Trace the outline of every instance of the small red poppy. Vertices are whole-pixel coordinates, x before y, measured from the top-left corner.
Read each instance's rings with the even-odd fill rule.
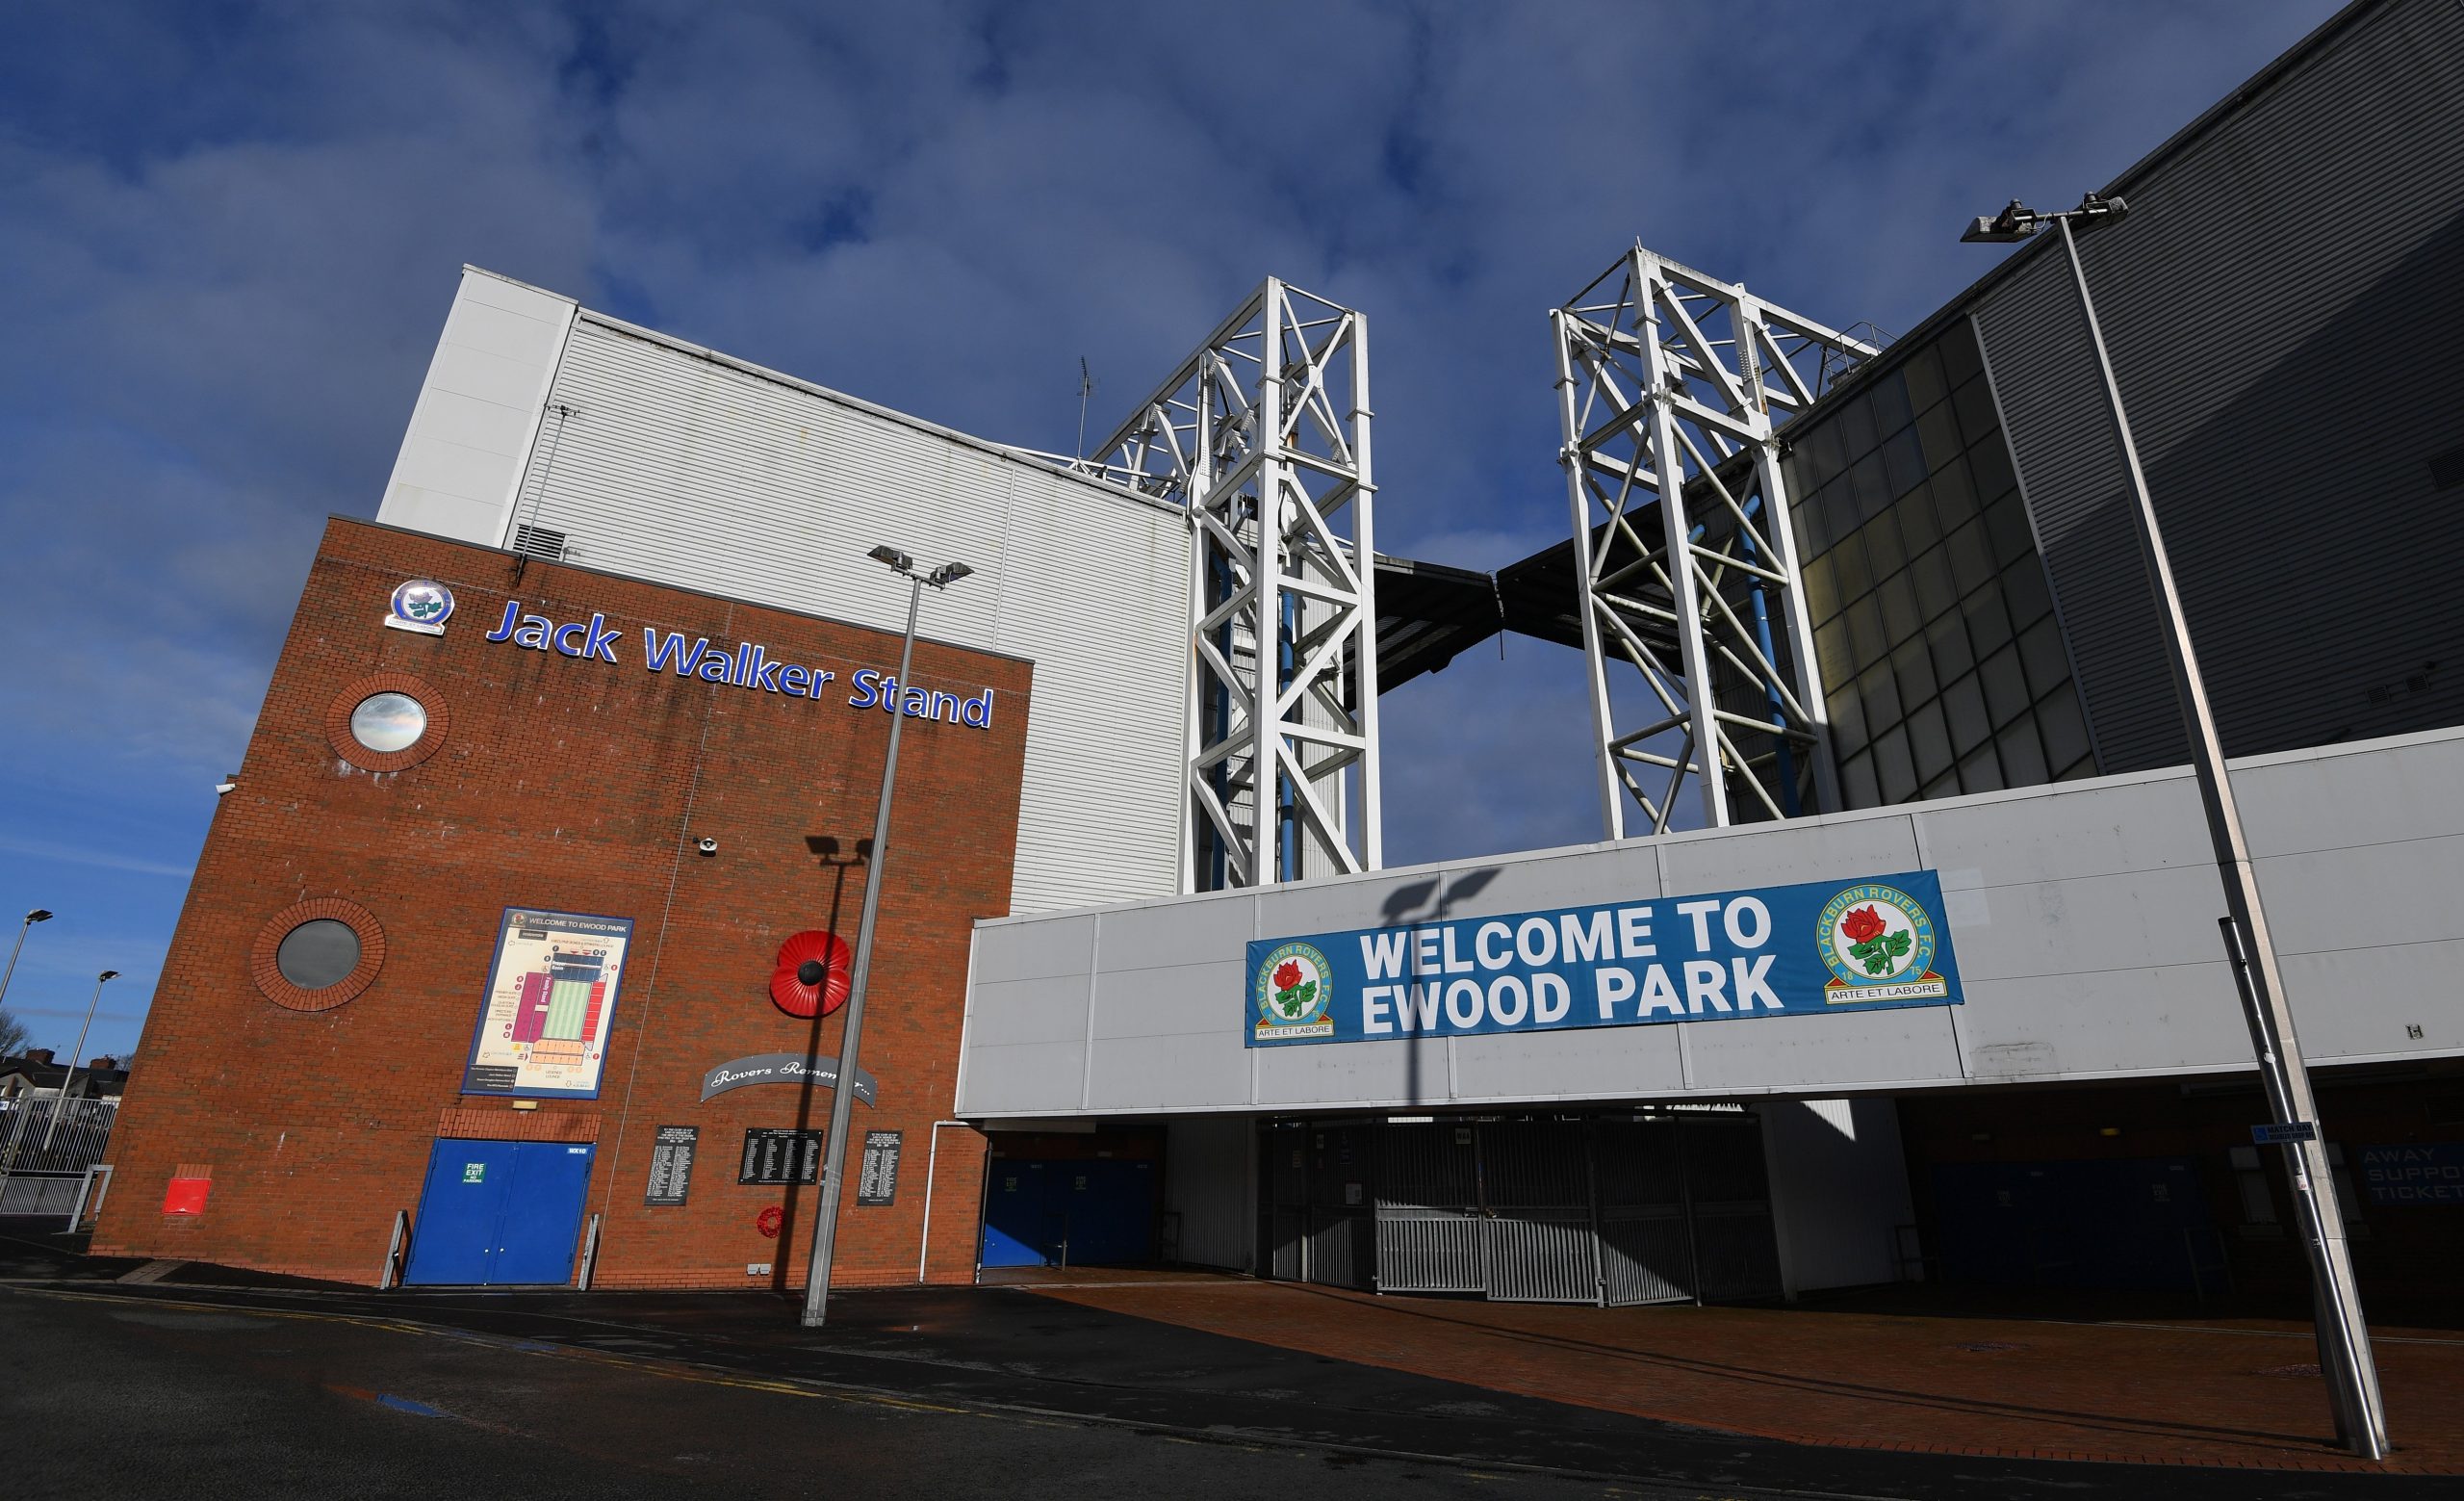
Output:
[[[806,930],[792,935],[781,945],[768,990],[776,1006],[792,1017],[807,1018],[833,1013],[845,1004],[851,986],[852,950],[835,935],[822,930]]]
[[[766,1238],[778,1238],[784,1219],[782,1206],[774,1204],[762,1208],[756,1217],[756,1227],[759,1234]]]

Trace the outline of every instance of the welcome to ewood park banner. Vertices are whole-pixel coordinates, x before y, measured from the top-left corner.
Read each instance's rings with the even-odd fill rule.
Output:
[[[1943,901],[1936,873],[1916,870],[1850,882],[1811,883],[1254,941],[1247,945],[1246,1046],[1258,1047],[1661,1023],[1963,1003],[1950,932],[1938,919]]]

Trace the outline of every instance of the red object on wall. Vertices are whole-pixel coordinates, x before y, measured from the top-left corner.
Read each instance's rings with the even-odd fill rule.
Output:
[[[762,1208],[756,1217],[756,1228],[764,1238],[778,1238],[784,1219],[782,1206],[774,1204]]]
[[[204,1212],[211,1186],[211,1178],[175,1177],[169,1179],[162,1212],[167,1215],[196,1216]]]
[[[792,935],[781,946],[770,984],[770,996],[783,1012],[805,1019],[834,1013],[845,1003],[851,988],[852,950],[835,934],[819,930],[805,930]]]

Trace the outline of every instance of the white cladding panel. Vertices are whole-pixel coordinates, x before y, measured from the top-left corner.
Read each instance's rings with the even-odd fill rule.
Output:
[[[576,309],[571,301],[466,267],[376,516],[384,524],[491,547],[501,544],[518,481]]]
[[[967,1117],[1414,1107],[1883,1092],[1946,1085],[2122,1079],[2250,1068],[2249,1044],[2217,931],[2222,899],[2190,772],[2178,768],[1735,830],[1712,831],[1126,906],[1091,914],[980,923],[957,1114]],[[1245,945],[1251,939],[1909,870],[1938,870],[1966,996],[1965,1005],[1425,1040],[1244,1048]],[[2464,730],[2236,761],[2233,773],[2306,1052],[2316,1064],[2464,1054],[2464,1028],[2448,997],[2464,941]],[[1802,1122],[1804,1141],[1843,1151],[1889,1124],[1861,1112]]]
[[[467,272],[379,520],[499,547],[522,525],[565,533],[565,557],[586,567],[897,632],[904,624],[908,586],[865,554],[892,544],[927,566],[961,558],[976,575],[925,599],[920,633],[935,639],[1026,659],[1035,663],[1012,909],[1026,914],[1169,893],[1178,884],[1190,538],[1183,514],[827,391],[673,343],[483,272]]]

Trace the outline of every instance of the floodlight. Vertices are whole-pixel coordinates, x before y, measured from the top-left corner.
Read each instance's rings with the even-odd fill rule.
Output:
[[[937,588],[941,587],[972,574],[974,570],[963,562],[952,560],[936,569],[927,581]]]
[[[40,922],[51,919],[54,915],[50,910],[38,908],[27,913],[25,920],[29,923]]]
[[[1996,217],[1974,219],[1970,226],[1961,237],[1963,243],[2014,243],[2027,239],[2050,221],[2047,218],[2013,199]]]
[[[902,573],[910,572],[913,566],[911,556],[886,545],[874,547],[868,556]]]

